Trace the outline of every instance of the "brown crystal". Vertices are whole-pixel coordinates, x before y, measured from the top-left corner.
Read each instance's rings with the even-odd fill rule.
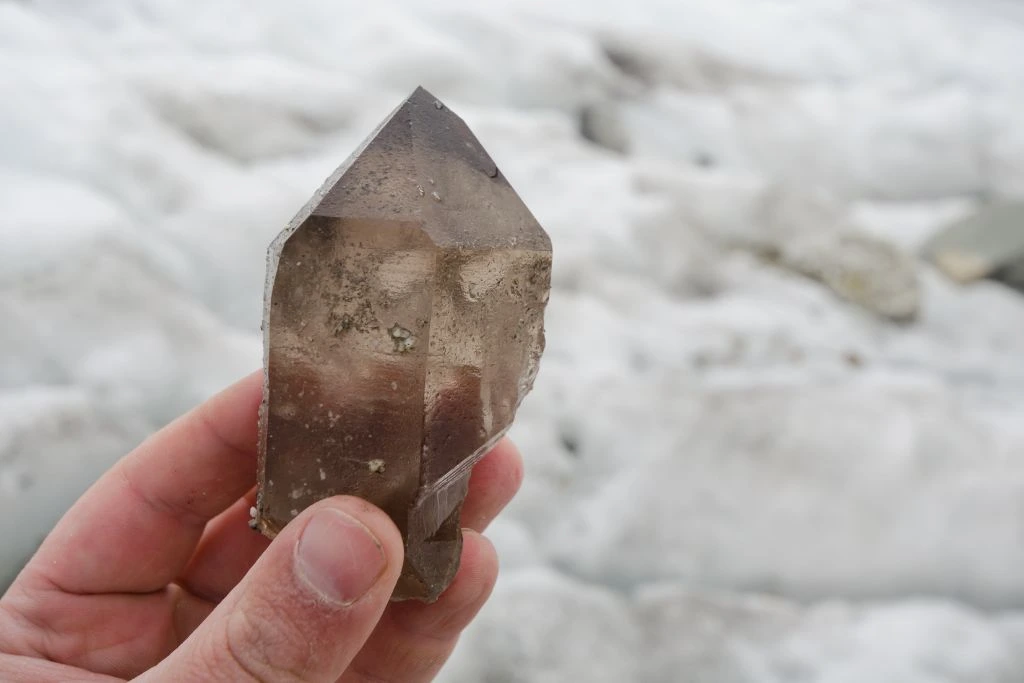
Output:
[[[392,113],[349,160],[336,171],[270,247],[264,317],[265,383],[260,425],[259,491],[254,526],[271,538],[305,507],[332,494],[357,495],[381,507],[394,521],[405,539],[406,561],[393,599],[435,600],[455,576],[461,551],[460,512],[472,466],[509,429],[522,398],[531,389],[543,347],[543,313],[550,285],[551,246],[548,237],[462,120],[421,87]]]

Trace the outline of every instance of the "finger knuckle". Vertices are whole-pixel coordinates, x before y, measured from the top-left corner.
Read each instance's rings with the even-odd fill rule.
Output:
[[[241,674],[254,681],[265,682],[297,682],[306,680],[313,654],[311,640],[303,636],[301,629],[284,614],[267,606],[255,606],[236,609],[226,621],[224,650],[230,661],[230,665]]]

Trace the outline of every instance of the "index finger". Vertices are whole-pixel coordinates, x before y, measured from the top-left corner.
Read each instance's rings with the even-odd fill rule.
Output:
[[[207,522],[231,505],[255,484],[258,407],[262,397],[262,372],[255,372],[228,388],[150,437],[113,467],[83,495],[48,536],[22,575],[25,581],[40,580],[69,593],[150,592],[163,588],[179,574],[190,558]]]

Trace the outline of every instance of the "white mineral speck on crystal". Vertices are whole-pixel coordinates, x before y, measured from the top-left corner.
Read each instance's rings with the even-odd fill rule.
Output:
[[[400,353],[404,353],[412,349],[415,345],[417,340],[411,331],[397,324],[388,329],[389,334],[393,341],[395,350]]]

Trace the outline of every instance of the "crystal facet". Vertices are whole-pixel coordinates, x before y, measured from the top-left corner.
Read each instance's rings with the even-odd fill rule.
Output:
[[[543,313],[550,285],[551,247],[548,237],[462,120],[421,87],[394,111],[343,166],[336,171],[270,247],[264,317],[265,383],[260,423],[259,493],[253,525],[270,538],[309,504],[336,494],[357,495],[383,508],[401,530],[406,546],[405,565],[393,598],[434,601],[454,578],[461,550],[460,512],[472,466],[508,430],[523,396],[531,389],[543,347]]]

